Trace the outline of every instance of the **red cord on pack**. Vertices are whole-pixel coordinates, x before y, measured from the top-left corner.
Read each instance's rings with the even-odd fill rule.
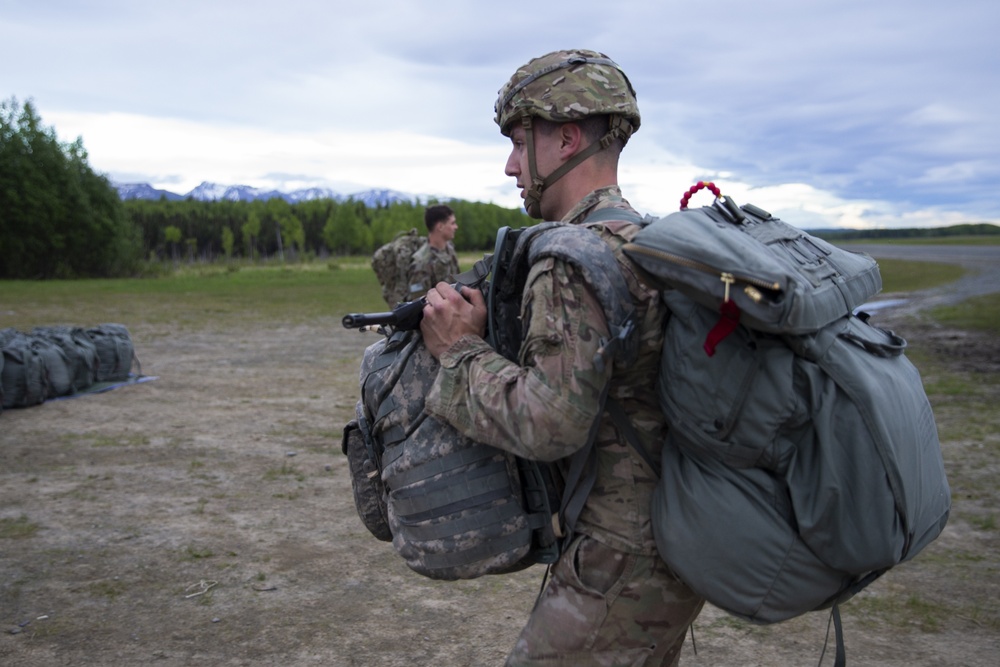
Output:
[[[684,210],[688,208],[688,204],[692,195],[701,190],[707,188],[717,198],[721,198],[721,190],[712,182],[699,181],[684,194],[680,202],[680,210]]]

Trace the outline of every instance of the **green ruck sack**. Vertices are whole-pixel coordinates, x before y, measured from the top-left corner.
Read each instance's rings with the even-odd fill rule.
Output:
[[[905,356],[905,339],[872,325],[867,315],[854,312],[882,288],[877,263],[867,255],[841,250],[750,205],[740,208],[725,198],[712,206],[672,214],[648,224],[624,250],[662,291],[669,311],[658,392],[670,428],[663,452],[662,477],[654,498],[654,532],[661,555],[679,577],[716,606],[757,623],[772,623],[845,601],[897,563],[911,559],[940,534],[950,513],[950,496],[934,418],[918,372]]]
[[[411,259],[413,255],[423,244],[427,242],[425,237],[419,235],[415,227],[408,231],[400,232],[389,242],[379,247],[374,253],[371,261],[371,265],[381,285],[383,298],[390,307],[394,307],[399,303],[405,300],[408,293],[408,272]]]

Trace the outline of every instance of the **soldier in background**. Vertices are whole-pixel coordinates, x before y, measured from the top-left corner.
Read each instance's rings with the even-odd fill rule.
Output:
[[[639,337],[637,362],[627,367],[594,364],[595,353],[611,331],[594,292],[565,261],[548,256],[531,267],[521,299],[521,316],[525,331],[518,362],[508,361],[483,340],[487,318],[485,299],[480,291],[440,284],[429,291],[420,330],[428,349],[442,363],[424,408],[468,437],[534,460],[554,461],[565,477],[571,456],[587,443],[591,428],[596,428],[596,480],[575,526],[565,526],[577,535],[568,542],[507,661],[507,666],[676,665],[686,632],[705,602],[670,572],[656,550],[650,513],[666,425],[653,388],[658,375],[666,311],[658,292],[645,286],[620,248],[640,230],[636,223],[611,221],[595,227],[614,252],[633,298]],[[634,91],[623,71],[602,53],[577,50],[550,53],[521,66],[500,92],[496,105],[496,121],[513,146],[504,170],[521,189],[527,212],[534,218],[579,224],[597,209],[633,210],[617,186],[620,151],[641,122]],[[600,408],[602,391],[623,407],[656,467],[650,468]]]
[[[407,273],[408,293],[405,300],[412,301],[421,297],[432,287],[440,282],[452,283],[455,275],[459,274],[459,266],[455,250],[452,242],[458,227],[454,212],[449,206],[441,204],[428,207],[425,211],[425,224],[428,230],[427,243],[415,252],[411,260]]]

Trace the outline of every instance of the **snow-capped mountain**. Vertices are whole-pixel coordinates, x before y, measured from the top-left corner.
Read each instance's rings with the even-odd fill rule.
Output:
[[[159,200],[162,196],[169,200],[180,200],[191,198],[200,201],[253,201],[280,198],[291,203],[328,198],[337,201],[345,201],[349,199],[364,203],[367,207],[386,206],[396,202],[412,202],[417,199],[412,195],[389,189],[375,189],[347,194],[341,194],[327,188],[309,188],[286,192],[275,190],[264,190],[244,185],[227,185],[204,182],[184,195],[154,188],[147,183],[116,183],[115,186],[122,200],[135,199]]]
[[[412,195],[389,189],[372,189],[351,194],[341,197],[341,200],[352,199],[356,201],[364,203],[366,207],[371,208],[378,206],[387,206],[395,202],[414,202],[417,198]]]
[[[157,200],[164,197],[168,200],[183,200],[184,196],[168,191],[154,188],[150,185],[146,183],[128,183],[124,184],[114,184],[121,200],[134,199]]]

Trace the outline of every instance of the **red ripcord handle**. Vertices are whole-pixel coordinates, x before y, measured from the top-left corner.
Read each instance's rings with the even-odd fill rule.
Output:
[[[692,195],[701,190],[706,188],[717,198],[721,198],[721,192],[717,186],[712,182],[699,181],[687,191],[685,193],[680,201],[680,210],[684,210],[688,208],[688,204]]]
[[[728,273],[724,273],[719,277],[726,283],[724,299],[719,308],[720,314],[719,319],[707,335],[703,348],[708,357],[714,356],[718,345],[736,329],[740,321],[741,311],[737,304],[729,298],[730,288],[734,278]],[[691,196],[703,189],[708,189],[718,199],[722,198],[721,192],[715,184],[711,182],[699,181],[684,194],[680,202],[680,210],[687,210]]]

